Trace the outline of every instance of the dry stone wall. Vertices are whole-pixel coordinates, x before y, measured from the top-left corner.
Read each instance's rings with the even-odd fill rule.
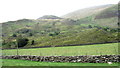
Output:
[[[85,63],[101,63],[114,62],[120,62],[120,55],[102,55],[100,56],[2,56],[2,59],[16,59],[29,60],[34,61],[47,62],[72,62]]]

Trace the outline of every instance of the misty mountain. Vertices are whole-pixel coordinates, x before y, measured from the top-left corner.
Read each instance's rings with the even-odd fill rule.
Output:
[[[64,18],[78,19],[87,17],[98,13],[112,6],[112,4],[110,4],[108,5],[96,6],[83,9],[80,9],[76,11],[74,11],[62,16]]]
[[[62,19],[62,18],[52,15],[45,15],[39,18],[37,19]]]

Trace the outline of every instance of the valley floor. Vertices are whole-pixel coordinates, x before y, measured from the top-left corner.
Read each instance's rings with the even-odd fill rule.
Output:
[[[44,48],[40,48],[26,49],[18,49],[18,55],[29,55],[44,56],[72,56],[87,55],[117,55],[118,53],[118,43],[110,43],[108,44],[98,44],[90,45],[80,46],[76,46],[62,47],[54,47]],[[7,50],[2,50],[4,56],[11,55],[17,55],[17,49],[11,49]]]

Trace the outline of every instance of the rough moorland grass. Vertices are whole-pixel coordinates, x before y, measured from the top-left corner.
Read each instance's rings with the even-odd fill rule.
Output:
[[[118,43],[110,43],[108,44],[100,44],[90,45],[80,46],[76,46],[62,47],[56,47],[44,48],[40,48],[26,49],[19,49],[18,51],[19,55],[30,55],[45,56],[56,56],[54,55],[59,56],[70,56],[85,55],[113,55],[118,54]],[[12,49],[10,50],[5,50],[1,51],[3,52],[3,55],[17,55],[17,49]]]
[[[26,60],[22,60],[8,59],[3,59],[3,66],[118,66],[118,63],[109,64],[107,63],[64,63],[50,62],[39,62]]]

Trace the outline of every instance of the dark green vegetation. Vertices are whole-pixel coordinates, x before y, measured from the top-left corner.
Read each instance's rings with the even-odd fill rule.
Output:
[[[29,40],[25,38],[19,38],[18,37],[17,42],[18,47],[23,47],[28,44],[28,42]],[[33,40],[32,43],[33,45]]]
[[[3,66],[118,66],[118,63],[109,64],[107,63],[63,63],[49,62],[38,62],[34,61],[22,60],[8,59],[3,59]]]
[[[72,56],[87,55],[118,55],[118,43],[114,43],[110,44],[103,44],[91,45],[77,46],[62,47],[55,47],[43,48],[39,48],[25,49],[19,49],[18,51],[18,55],[30,55],[45,56]],[[5,50],[1,51],[3,52],[3,55],[17,55],[17,49],[11,49],[9,50]]]
[[[50,15],[46,15],[35,20],[27,19],[23,19],[15,21],[11,21],[3,23],[2,24],[2,36],[3,40],[2,41],[3,43],[2,47],[5,48],[17,48],[17,44],[20,47],[28,47],[45,46],[49,45],[52,46],[60,45],[77,44],[95,43],[103,43],[112,42],[116,42],[119,40],[118,33],[118,29],[120,29],[116,26],[118,26],[117,15],[117,8],[116,10],[117,5],[106,5],[104,6],[98,7],[94,9],[94,13],[93,14],[91,13],[93,10],[87,14],[86,12],[83,13],[88,15],[87,16],[85,15],[83,16],[79,14],[76,14],[82,16],[82,18],[75,18],[77,19],[70,18],[72,19],[65,18],[61,18],[56,16]],[[28,40],[25,40],[26,38]],[[99,12],[98,10],[99,8]],[[25,39],[23,39],[24,37]],[[106,14],[108,15],[105,15]],[[20,40],[21,39],[23,40]]]

